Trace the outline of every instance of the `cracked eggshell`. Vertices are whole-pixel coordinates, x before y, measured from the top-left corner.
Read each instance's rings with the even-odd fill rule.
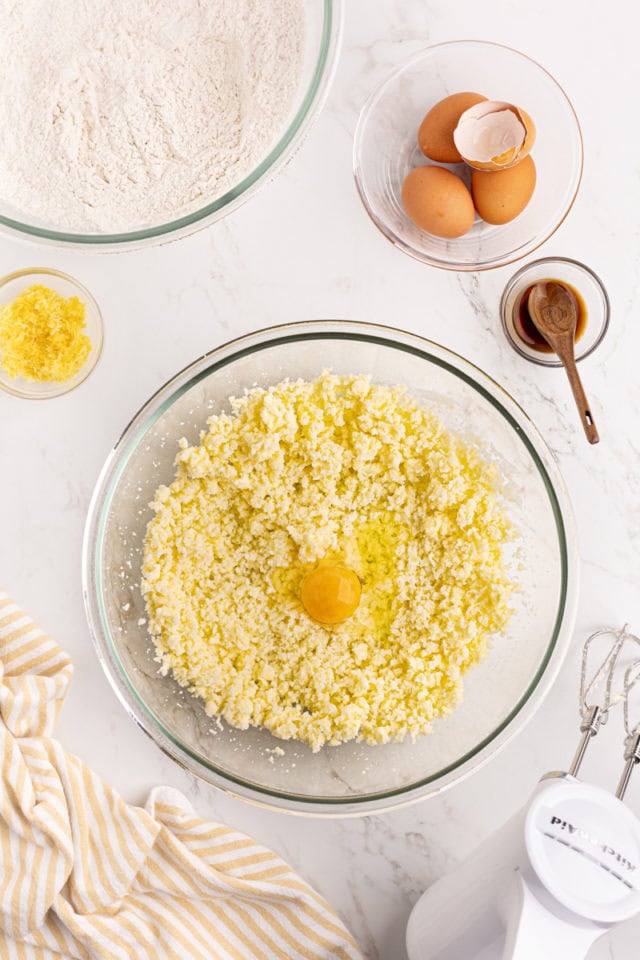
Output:
[[[465,162],[475,169],[489,172],[503,170],[516,165],[528,155],[535,140],[535,126],[530,116],[522,109],[510,103],[498,101],[485,101],[470,108],[461,115],[453,135],[455,145]]]

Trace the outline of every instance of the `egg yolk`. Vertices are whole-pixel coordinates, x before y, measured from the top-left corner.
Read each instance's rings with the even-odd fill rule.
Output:
[[[303,581],[301,591],[302,603],[309,616],[321,624],[330,625],[341,623],[353,615],[359,604],[361,595],[361,583],[355,572],[343,566],[325,565],[318,567],[309,573]]]

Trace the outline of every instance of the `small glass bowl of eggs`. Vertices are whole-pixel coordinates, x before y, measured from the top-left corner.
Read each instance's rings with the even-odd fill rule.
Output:
[[[567,95],[546,70],[530,58],[508,47],[482,41],[455,41],[430,46],[397,69],[371,96],[361,112],[354,141],[354,176],[364,207],[383,234],[405,252],[430,265],[453,270],[482,270],[506,265],[531,253],[554,233],[571,208],[581,180],[583,160],[582,138],[578,121]],[[514,129],[522,132],[521,141],[495,163],[488,161],[487,144],[503,141],[508,145]]]

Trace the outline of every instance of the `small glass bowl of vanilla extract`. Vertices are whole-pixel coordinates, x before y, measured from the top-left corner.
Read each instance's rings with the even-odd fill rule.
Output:
[[[509,281],[504,291],[501,302],[501,317],[504,331],[511,346],[526,359],[544,366],[562,366],[561,362],[535,326],[528,309],[528,298],[532,288],[537,282],[554,281],[566,287],[575,300],[577,319],[575,342],[575,354],[577,362],[592,353],[602,342],[609,325],[610,307],[607,293],[599,277],[585,265],[572,259],[551,257],[537,260],[525,265]]]

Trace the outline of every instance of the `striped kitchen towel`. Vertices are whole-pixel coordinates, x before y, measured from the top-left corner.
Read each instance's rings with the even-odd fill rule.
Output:
[[[66,753],[51,735],[71,679],[72,665],[69,657],[4,594],[0,593],[0,750],[3,781],[0,804],[0,957],[14,960],[53,960],[60,957],[87,960],[241,960],[281,958],[285,960],[359,960],[361,953],[330,907],[275,854],[232,828],[199,819],[183,795],[168,787],[153,790],[144,809],[128,805],[79,759]]]

